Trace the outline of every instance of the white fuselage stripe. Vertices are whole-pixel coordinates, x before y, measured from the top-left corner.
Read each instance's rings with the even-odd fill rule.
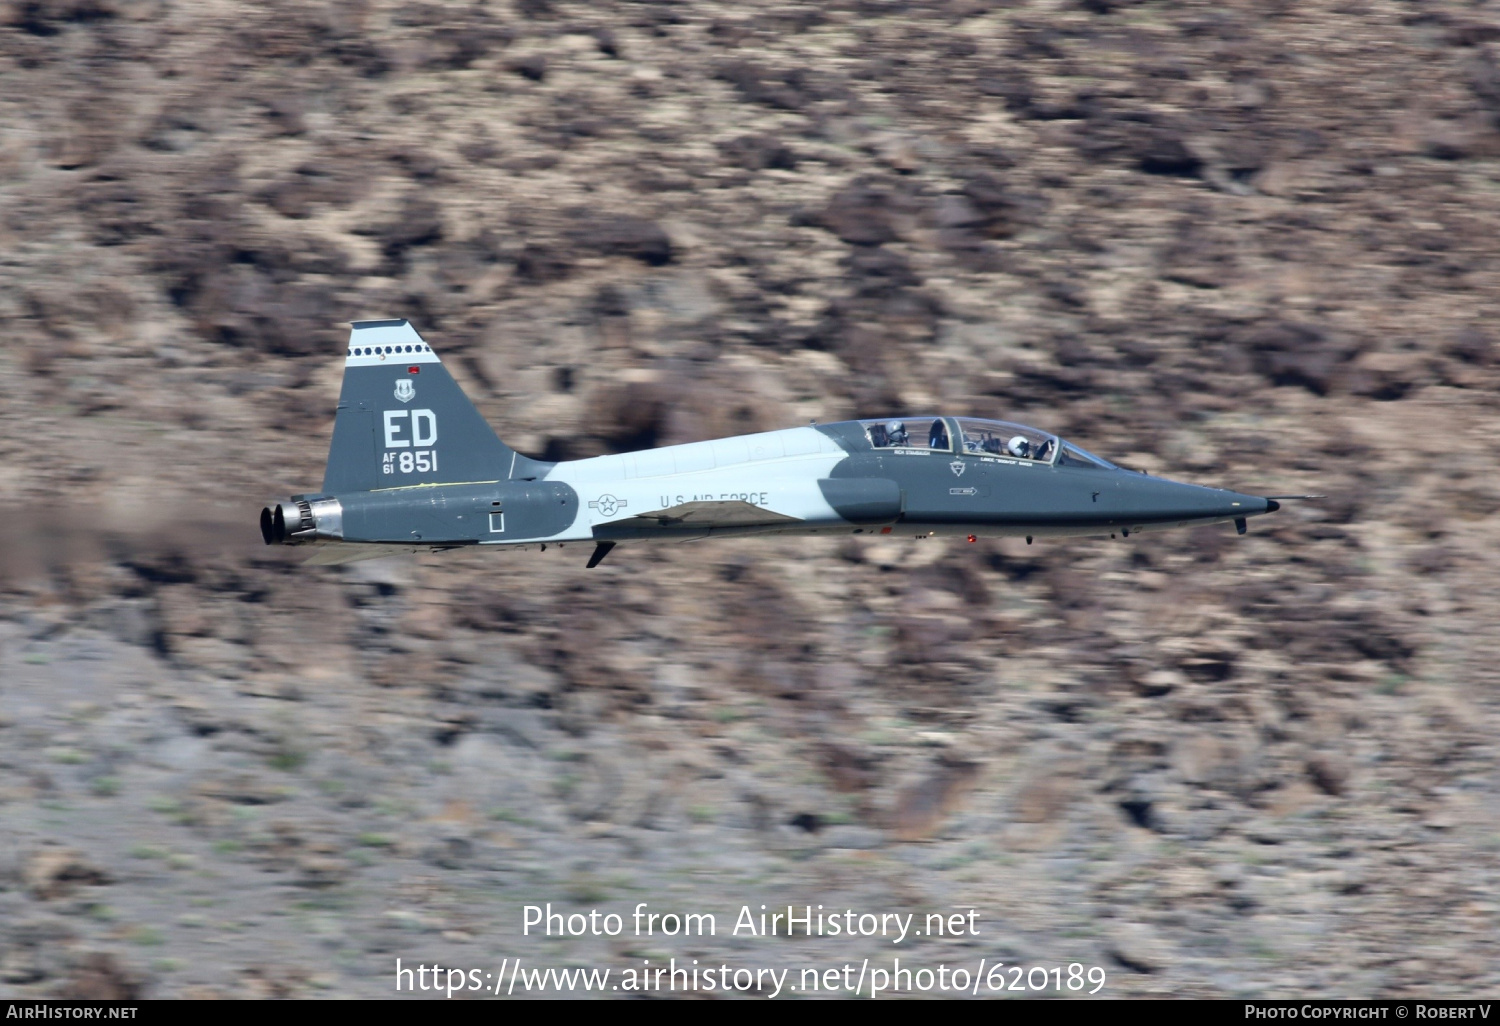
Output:
[[[741,501],[808,524],[789,523],[782,529],[789,533],[843,522],[823,496],[818,483],[849,455],[827,436],[813,428],[795,428],[771,432],[560,463],[545,478],[572,486],[579,496],[579,514],[570,528],[550,537],[531,541],[574,541],[592,538],[594,528],[605,524],[628,525],[638,516],[694,501]],[[662,540],[671,540],[674,532],[662,531]]]

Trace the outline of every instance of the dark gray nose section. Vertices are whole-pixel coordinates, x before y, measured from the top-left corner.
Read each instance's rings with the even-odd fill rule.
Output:
[[[1207,489],[1228,502],[1230,510],[1237,516],[1252,516],[1274,511],[1275,504],[1270,500],[1257,496],[1225,490]]]
[[[1132,475],[1132,479],[1121,487],[1121,513],[1137,518],[1141,523],[1220,519],[1236,519],[1264,514],[1277,508],[1272,500],[1230,490],[1210,488],[1142,475]]]

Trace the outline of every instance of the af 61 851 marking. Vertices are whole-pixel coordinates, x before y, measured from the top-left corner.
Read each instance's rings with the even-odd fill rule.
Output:
[[[382,461],[382,474],[432,473],[438,471],[438,455],[435,448],[417,448],[435,446],[438,435],[436,414],[430,409],[404,410],[397,409],[383,411],[383,424],[385,451]]]
[[[383,463],[383,473],[390,474],[398,471],[402,474],[435,472],[438,468],[438,454],[435,450],[407,450],[396,452],[385,452]]]

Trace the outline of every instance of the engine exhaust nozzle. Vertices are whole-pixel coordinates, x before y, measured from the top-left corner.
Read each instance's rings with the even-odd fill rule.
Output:
[[[335,499],[304,500],[294,499],[263,508],[260,515],[259,526],[265,544],[297,544],[321,540],[343,540],[342,505]]]

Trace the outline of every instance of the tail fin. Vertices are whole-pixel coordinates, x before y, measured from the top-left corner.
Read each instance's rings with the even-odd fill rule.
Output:
[[[506,480],[515,477],[538,476],[548,466],[520,455],[503,443],[442,365],[439,358],[405,319],[354,321],[323,486],[325,494],[417,485]]]

